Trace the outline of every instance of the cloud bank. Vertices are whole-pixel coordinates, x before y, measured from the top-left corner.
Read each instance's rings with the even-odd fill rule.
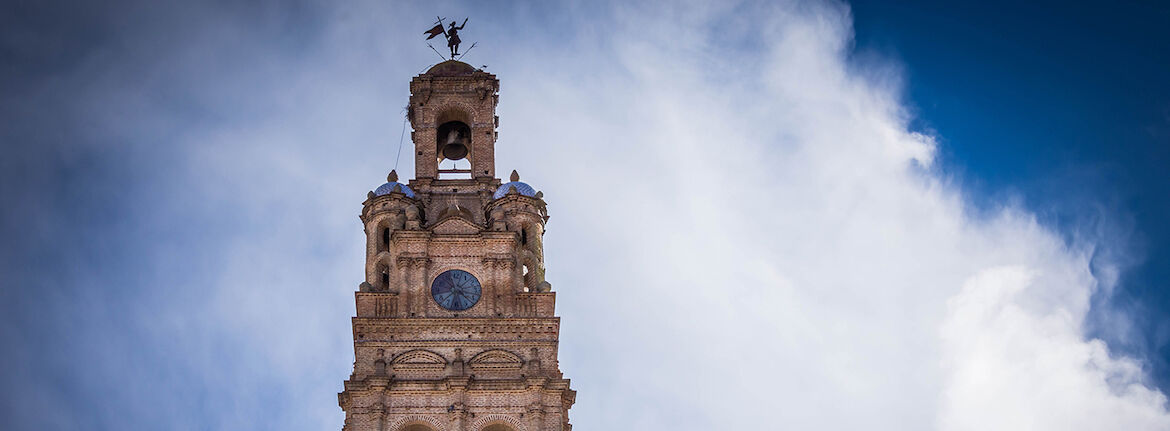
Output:
[[[1085,339],[1082,328],[1092,294],[1108,282],[1109,262],[1091,262],[1094,243],[1068,244],[1010,201],[988,211],[975,211],[958,186],[933,164],[935,140],[909,130],[896,66],[852,59],[850,15],[842,5],[798,3],[777,6],[693,4],[675,9],[621,7],[597,57],[577,54],[545,60],[557,69],[579,71],[564,79],[542,79],[538,69],[505,88],[505,96],[518,98],[501,117],[521,119],[503,131],[530,156],[517,164],[534,167],[555,211],[550,230],[550,279],[561,287],[568,344],[584,339],[583,356],[566,354],[567,370],[609,367],[599,383],[578,377],[583,399],[592,387],[625,389],[597,404],[578,408],[594,427],[820,429],[1166,429],[1170,424],[1164,395],[1143,385],[1139,362],[1110,356],[1102,341]],[[552,154],[574,161],[570,164],[541,164]],[[598,326],[576,329],[598,315],[606,316]]]
[[[849,7],[836,3],[629,5],[619,3],[477,9],[475,5],[440,5],[444,11],[472,10],[467,40],[484,40],[466,59],[501,77],[499,172],[518,169],[526,181],[545,191],[552,215],[545,245],[562,321],[561,366],[580,394],[570,416],[577,429],[1153,430],[1170,428],[1165,395],[1144,385],[1140,359],[1112,356],[1105,344],[1082,335],[1091,296],[1108,282],[1109,263],[1092,261],[1093,242],[1070,244],[1011,202],[980,211],[935,161],[935,138],[909,130],[897,65],[854,57]],[[77,71],[29,92],[34,100],[59,101],[65,88],[82,94],[68,112],[96,126],[64,152],[113,155],[126,178],[91,180],[133,186],[116,193],[110,218],[123,221],[100,235],[114,255],[84,250],[110,273],[67,273],[67,283],[83,294],[47,306],[74,318],[44,331],[78,341],[73,353],[91,358],[83,372],[54,361],[49,374],[78,379],[80,385],[37,385],[38,358],[65,352],[47,348],[16,356],[28,377],[5,377],[9,387],[28,389],[29,400],[7,408],[11,428],[328,429],[342,425],[334,396],[350,369],[352,296],[363,267],[360,202],[394,164],[408,80],[435,60],[415,41],[434,10],[373,3],[308,4],[296,10],[267,8],[148,10],[120,37],[121,51],[87,56]],[[90,406],[62,414],[45,414],[61,398]],[[409,141],[398,171],[411,177]],[[5,334],[6,345],[34,334]]]

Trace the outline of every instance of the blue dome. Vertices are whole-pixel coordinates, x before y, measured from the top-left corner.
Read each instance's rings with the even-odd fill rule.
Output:
[[[400,191],[408,197],[414,198],[415,194],[413,190],[408,187],[407,185],[396,182],[387,182],[377,188],[374,192],[375,196],[381,196],[386,195],[391,193],[396,185],[400,187]]]
[[[507,195],[511,187],[515,187],[516,191],[520,194],[525,196],[534,197],[536,192],[531,186],[523,182],[517,181],[513,181],[504,184],[499,187],[493,195],[493,199],[498,199]]]

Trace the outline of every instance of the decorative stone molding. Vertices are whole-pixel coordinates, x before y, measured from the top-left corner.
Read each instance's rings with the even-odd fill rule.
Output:
[[[416,349],[397,356],[392,362],[392,368],[396,370],[400,369],[411,370],[442,370],[446,368],[447,364],[447,360],[440,354],[428,350]]]
[[[505,425],[511,428],[515,431],[527,431],[528,429],[525,425],[516,418],[510,415],[502,414],[490,414],[479,416],[470,429],[472,431],[480,431],[492,425],[499,424]]]
[[[453,215],[442,219],[435,224],[431,229],[437,234],[473,235],[478,233],[482,230],[481,227],[461,216]]]
[[[510,255],[503,255],[501,256],[491,256],[482,258],[482,262],[485,267],[496,269],[509,269],[513,267],[515,263],[515,258]]]
[[[519,370],[523,365],[523,361],[519,356],[505,350],[499,349],[493,349],[479,353],[468,362],[473,371],[479,371],[483,370],[487,371],[496,370]]]
[[[389,430],[396,431],[400,431],[405,429],[411,425],[419,424],[427,426],[437,431],[446,431],[448,428],[436,418],[431,416],[425,415],[412,414],[397,418],[386,428]]]
[[[431,259],[429,257],[409,256],[403,256],[399,255],[396,260],[398,267],[405,268],[424,268],[431,263]]]

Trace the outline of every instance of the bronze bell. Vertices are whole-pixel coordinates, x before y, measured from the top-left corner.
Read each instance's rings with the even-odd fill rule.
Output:
[[[466,157],[469,151],[466,142],[466,137],[458,129],[449,131],[446,142],[443,146],[441,151],[444,158],[451,160],[460,160]]]

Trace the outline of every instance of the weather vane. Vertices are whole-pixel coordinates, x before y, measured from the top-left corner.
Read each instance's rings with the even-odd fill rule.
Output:
[[[423,33],[428,34],[427,41],[441,34],[446,38],[450,52],[450,59],[454,60],[463,56],[459,54],[459,48],[461,41],[458,31],[463,29],[469,19],[467,17],[462,24],[457,26],[455,21],[451,21],[448,28],[444,28],[443,22],[444,18],[437,16],[437,23],[431,28]],[[433,46],[428,43],[428,46],[445,59],[447,58],[440,53]],[[476,43],[474,43],[466,50],[469,51],[475,47]]]

